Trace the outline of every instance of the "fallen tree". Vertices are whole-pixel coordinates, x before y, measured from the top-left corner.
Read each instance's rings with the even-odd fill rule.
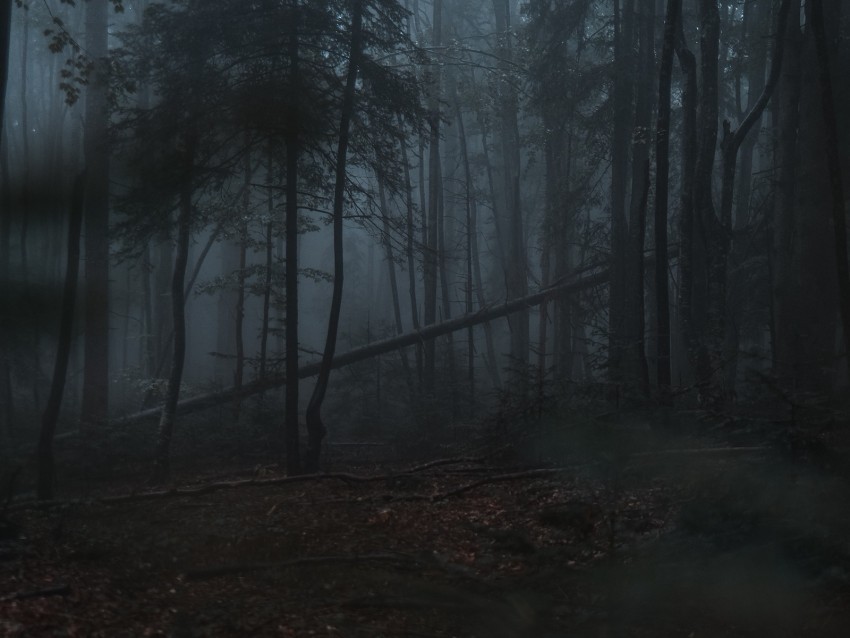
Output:
[[[371,343],[334,357],[331,367],[338,368],[442,336],[511,314],[518,311],[540,305],[543,301],[559,295],[578,292],[606,282],[608,278],[608,270],[596,266],[581,271],[534,294],[502,304],[489,306],[451,320],[426,326],[405,334]],[[283,375],[273,375],[264,379],[245,384],[240,388],[225,388],[215,392],[182,400],[177,404],[176,414],[184,414],[227,403],[285,385],[287,378]],[[113,425],[126,425],[158,417],[162,409],[158,407],[139,412],[113,421]],[[308,378],[319,373],[321,363],[318,361],[299,367],[298,379]]]

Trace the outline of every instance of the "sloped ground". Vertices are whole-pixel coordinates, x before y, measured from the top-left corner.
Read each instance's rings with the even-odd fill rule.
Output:
[[[176,442],[174,483],[153,496],[146,485],[150,439],[147,432],[128,432],[95,448],[65,440],[61,459],[63,496],[90,500],[42,509],[14,503],[0,526],[0,636],[304,636],[605,637],[722,636],[747,638],[850,635],[850,493],[849,430],[835,421],[822,432],[800,423],[795,431],[762,416],[719,427],[716,419],[695,426],[694,414],[677,415],[675,424],[653,412],[582,419],[574,415],[527,424],[516,420],[487,431],[458,428],[444,433],[445,442],[425,448],[400,436],[405,450],[392,441],[330,446],[326,459],[333,474],[294,480],[246,459],[269,458],[258,432],[212,427],[209,421],[184,425]],[[416,464],[424,448],[432,458],[462,450],[473,456]],[[23,498],[30,485],[24,480],[16,486],[16,497]]]
[[[711,459],[712,473],[684,481],[682,473],[639,473],[607,478],[569,470],[555,472],[493,467],[486,461],[445,463],[366,481],[356,478],[379,475],[356,467],[356,476],[285,483],[269,468],[256,468],[254,483],[184,495],[72,505],[48,510],[22,509],[8,515],[21,529],[20,538],[0,541],[0,635],[13,636],[469,636],[492,637],[604,636],[850,636],[850,602],[845,543],[826,513],[835,510],[834,494],[814,505],[809,477],[777,478],[760,470],[757,480],[747,480],[740,465]],[[209,477],[182,477],[181,485],[210,483]],[[764,486],[772,483],[778,493],[765,495]],[[681,466],[694,465],[688,454]]]

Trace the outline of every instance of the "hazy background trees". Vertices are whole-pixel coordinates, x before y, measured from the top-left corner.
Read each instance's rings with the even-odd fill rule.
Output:
[[[71,349],[61,431],[96,424],[164,403],[161,441],[179,419],[180,398],[209,394],[226,398],[229,419],[273,423],[266,435],[294,473],[300,470],[298,414],[308,408],[304,392],[290,382],[284,398],[274,388],[325,357],[312,408],[309,468],[315,469],[323,431],[421,432],[422,437],[506,399],[526,406],[594,387],[623,406],[671,401],[726,411],[776,394],[835,397],[846,387],[847,263],[842,180],[847,178],[846,10],[840,2],[673,0],[485,1],[427,0],[213,1],[89,3],[74,7],[58,1],[12,7],[3,134],[0,244],[3,296],[0,386],[4,437],[31,441],[54,354],[71,180],[87,168],[82,286]],[[514,300],[568,281],[570,293],[554,291],[489,321],[460,321],[455,331],[330,372],[331,356]]]

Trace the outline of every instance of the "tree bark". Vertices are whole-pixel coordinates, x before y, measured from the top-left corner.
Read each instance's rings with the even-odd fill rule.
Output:
[[[286,315],[285,340],[286,354],[285,367],[286,375],[290,378],[297,373],[299,362],[298,264],[298,166],[300,151],[300,122],[296,102],[300,84],[299,63],[299,7],[296,3],[290,25],[289,56],[291,78],[290,115],[289,127],[285,135],[286,156],[285,265]],[[284,429],[285,466],[287,474],[294,475],[301,473],[301,463],[299,447],[299,384],[294,382],[286,385]]]
[[[830,60],[824,23],[823,0],[812,0],[811,17],[818,62],[818,66],[824,122],[826,129],[826,147],[832,202],[832,214],[834,228],[836,263],[839,293],[839,303],[845,347],[844,357],[850,381],[850,344],[850,266],[848,260],[846,217],[839,147],[839,134],[835,109],[835,103],[830,66]]]
[[[557,282],[548,288],[517,300],[513,300],[504,304],[480,308],[471,315],[464,315],[449,321],[422,327],[422,329],[399,336],[372,343],[337,356],[330,362],[330,368],[339,368],[405,347],[437,338],[446,334],[504,317],[523,308],[531,308],[560,294],[574,294],[608,282],[609,270],[589,268]],[[178,405],[178,413],[188,413],[233,401],[234,388],[227,388],[208,395],[204,395],[188,399]],[[241,394],[245,397],[288,384],[287,376],[270,376],[264,381],[257,381],[244,385]],[[302,379],[317,375],[325,364],[325,359],[302,366],[297,372],[297,378]],[[142,421],[154,416],[158,410],[147,410],[115,421],[123,426]]]
[[[63,290],[62,307],[53,377],[47,403],[43,412],[38,447],[38,470],[37,493],[39,500],[52,500],[55,484],[55,473],[53,451],[53,441],[61,406],[72,342],[72,333],[80,255],[80,238],[83,215],[84,186],[86,182],[85,172],[76,178],[73,190],[69,221],[67,251],[67,265]]]
[[[723,125],[724,134],[721,142],[722,170],[720,220],[722,228],[722,239],[719,245],[721,255],[717,256],[718,262],[717,271],[712,277],[719,277],[723,285],[712,303],[722,304],[717,311],[717,317],[723,317],[723,333],[717,334],[716,339],[723,335],[724,370],[727,392],[734,392],[735,375],[732,371],[736,369],[737,347],[734,352],[730,352],[727,344],[732,341],[737,344],[737,339],[733,339],[726,333],[737,328],[734,324],[730,326],[724,321],[727,313],[726,285],[727,273],[727,258],[730,248],[730,238],[732,234],[732,215],[738,152],[748,135],[760,117],[772,96],[779,79],[783,58],[785,41],[783,37],[776,37],[769,75],[761,93],[737,129],[733,131],[728,120],[724,120]],[[784,34],[791,4],[790,0],[782,0],[778,15],[777,34]],[[714,344],[716,350],[721,344]],[[718,331],[722,328],[717,326]]]
[[[438,222],[440,195],[440,112],[441,73],[439,64],[434,64],[430,67],[428,116],[429,124],[429,170],[428,209],[424,250],[424,326],[435,324],[437,316]],[[424,344],[424,391],[432,401],[435,397],[436,387],[436,349],[434,341]],[[441,46],[442,30],[442,0],[433,0],[433,46],[436,50]]]
[[[633,55],[632,47],[633,33],[633,0],[625,0],[624,7],[619,0],[614,0],[614,81],[613,96],[614,118],[612,144],[611,177],[611,262],[612,276],[609,294],[609,328],[608,376],[610,381],[618,383],[623,380],[623,359],[625,343],[624,333],[626,310],[627,278],[626,264],[628,228],[625,205],[626,200],[628,153],[632,107],[632,87],[630,61]]]
[[[399,143],[404,172],[404,176],[406,215],[406,236],[408,276],[408,287],[412,325],[415,330],[419,330],[419,313],[416,290],[416,280],[415,253],[414,249],[416,232],[415,228],[413,195],[409,157],[405,137],[400,133]],[[422,352],[422,344],[417,344],[415,350],[417,376],[418,382],[422,382],[423,369]],[[399,131],[403,131],[401,114],[397,118],[399,126]]]
[[[662,404],[671,403],[670,390],[672,379],[670,349],[670,316],[668,270],[667,237],[669,190],[669,146],[671,111],[671,84],[676,27],[681,18],[682,0],[668,0],[666,12],[659,77],[659,92],[656,128],[656,177],[654,231],[656,264],[655,269],[657,334],[657,348],[656,355],[658,395]]]
[[[343,258],[343,214],[346,172],[346,163],[351,121],[355,106],[355,91],[362,50],[362,34],[363,0],[354,0],[352,12],[351,39],[347,74],[342,106],[336,160],[336,168],[333,212],[334,277],[331,307],[321,369],[307,408],[306,421],[308,432],[308,445],[304,468],[310,473],[318,471],[322,441],[326,432],[321,416],[321,408],[326,393],[335,351],[342,298],[344,269]]]
[[[109,403],[109,316],[110,308],[109,285],[109,158],[107,146],[107,89],[105,75],[105,59],[108,54],[108,3],[91,1],[86,4],[86,53],[94,60],[95,72],[86,89],[85,157],[88,181],[86,199],[85,228],[85,353],[83,391],[81,413],[81,427],[87,429],[107,419]]]
[[[525,296],[528,290],[528,262],[523,221],[520,182],[521,163],[520,156],[521,142],[519,133],[517,96],[514,87],[507,79],[514,72],[509,0],[493,0],[496,29],[499,39],[497,50],[500,61],[499,109],[501,124],[500,134],[503,164],[504,199],[507,216],[507,249],[509,262],[506,266],[507,297],[514,298]],[[512,365],[517,369],[519,385],[517,389],[523,393],[526,378],[529,350],[529,316],[527,311],[519,311],[510,321]]]
[[[380,171],[377,176],[383,233],[383,242],[385,251],[392,298],[396,335],[403,334],[403,327],[396,271],[395,257],[391,239],[391,230],[389,220],[389,215],[384,186],[384,178]],[[410,393],[411,403],[413,398],[413,383],[412,374],[406,350],[400,349],[399,353]]]
[[[471,260],[472,277],[468,284],[470,297],[474,291],[478,305],[483,308],[486,304],[484,294],[478,243],[478,217],[477,200],[474,194],[474,185],[470,162],[464,121],[459,99],[455,91],[454,99],[455,113],[458,129],[459,144],[461,152],[461,160],[463,164],[468,212],[467,227],[468,243],[467,250]],[[488,322],[483,323],[487,361],[487,368],[494,388],[498,390],[501,386],[501,382],[497,357],[494,344],[492,325]],[[472,312],[470,307],[466,312]]]
[[[192,209],[194,156],[196,140],[192,139],[190,132],[186,145],[186,163],[179,198],[175,260],[172,273],[171,290],[172,318],[174,333],[172,360],[165,400],[160,417],[153,475],[153,481],[162,481],[168,478],[170,471],[170,449],[185,360],[186,340],[184,281],[188,258]]]
[[[10,178],[8,164],[9,140],[4,138],[5,107],[9,70],[10,38],[13,0],[1,0],[0,5],[0,148],[2,167],[0,190],[0,290],[9,290],[10,278],[10,267],[11,219],[12,215]],[[6,303],[0,313],[0,399],[3,405],[0,426],[6,432],[10,434],[14,426],[14,402],[11,380],[11,344],[8,334],[8,308]]]

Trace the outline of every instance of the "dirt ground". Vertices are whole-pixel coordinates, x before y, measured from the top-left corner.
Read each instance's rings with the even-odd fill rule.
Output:
[[[654,473],[611,478],[573,468],[513,466],[490,459],[446,459],[432,463],[400,465],[393,471],[361,464],[321,477],[289,480],[272,467],[230,468],[215,475],[185,473],[159,494],[133,493],[132,484],[112,484],[87,501],[46,508],[12,507],[0,546],[0,636],[210,636],[445,637],[782,636],[850,636],[850,592],[846,544],[820,516],[835,508],[834,495],[813,506],[812,478],[801,476],[777,482],[772,473],[758,472],[763,481],[749,491],[739,471],[712,460],[717,473],[689,482]],[[774,485],[784,502],[765,494],[763,484]],[[719,487],[721,476],[734,476],[734,489]]]

